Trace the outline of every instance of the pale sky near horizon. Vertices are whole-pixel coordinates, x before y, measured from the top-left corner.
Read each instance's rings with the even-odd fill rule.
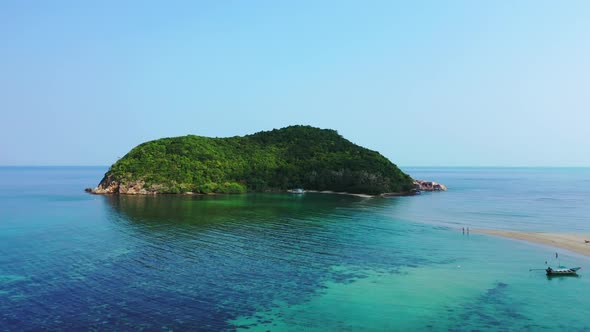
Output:
[[[215,1],[1,1],[0,12],[0,165],[110,165],[139,143],[158,138],[190,134],[221,137],[246,134],[302,123],[335,130],[355,143],[380,152],[400,166],[590,166],[589,106],[590,68],[590,1]]]

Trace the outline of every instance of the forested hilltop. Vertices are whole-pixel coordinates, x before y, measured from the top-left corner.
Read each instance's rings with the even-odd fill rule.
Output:
[[[110,167],[98,187],[91,192],[102,194],[202,193],[239,193],[250,191],[284,190],[295,188],[303,188],[309,190],[328,190],[353,193],[373,194],[410,192],[414,187],[412,178],[379,153],[354,144],[341,136],[335,130],[321,129],[308,126],[292,126],[284,128],[267,131],[241,137],[213,138],[192,135],[160,139],[140,144]]]

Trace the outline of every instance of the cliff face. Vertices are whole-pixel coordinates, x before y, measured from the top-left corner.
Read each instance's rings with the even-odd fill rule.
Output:
[[[190,135],[182,137],[166,138],[144,143],[134,148],[111,167],[97,187],[88,191],[97,194],[126,194],[237,193],[251,191],[281,190],[299,188],[377,195],[384,193],[411,193],[414,188],[413,179],[379,153],[356,145],[339,135],[336,131],[303,126],[293,126],[241,137],[213,138]]]

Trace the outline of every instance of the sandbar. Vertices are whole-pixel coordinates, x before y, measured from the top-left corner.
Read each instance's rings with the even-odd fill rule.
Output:
[[[476,230],[471,230],[474,232],[498,236],[541,244],[567,250],[590,257],[590,243],[585,242],[590,240],[590,234],[553,233],[539,232],[506,231],[500,230],[478,229]]]

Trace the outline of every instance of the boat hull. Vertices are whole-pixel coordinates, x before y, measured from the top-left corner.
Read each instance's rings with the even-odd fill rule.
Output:
[[[568,273],[549,273],[548,271],[547,276],[578,276],[576,272]]]
[[[561,268],[557,269],[547,268],[546,271],[547,276],[577,276],[577,271],[581,268],[578,267],[574,268],[569,268],[571,269],[565,268]]]

